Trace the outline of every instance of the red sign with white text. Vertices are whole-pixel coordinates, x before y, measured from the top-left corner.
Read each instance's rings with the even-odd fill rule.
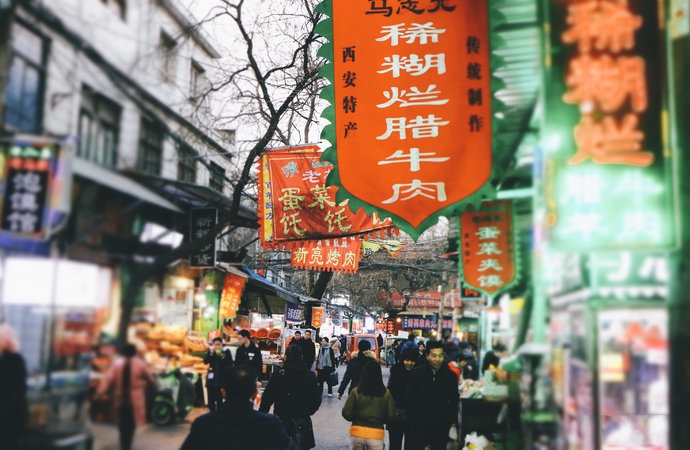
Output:
[[[464,285],[484,293],[492,297],[516,281],[516,264],[512,210],[512,202],[504,200],[497,201],[483,202],[479,210],[470,206],[461,216],[461,240],[462,244],[461,259]]]
[[[292,250],[291,265],[294,268],[309,270],[324,271],[333,271],[344,272],[353,274],[357,272],[361,249],[361,240],[357,239],[345,239],[336,241],[339,246],[328,246],[320,241],[305,241],[300,243],[300,245]]]

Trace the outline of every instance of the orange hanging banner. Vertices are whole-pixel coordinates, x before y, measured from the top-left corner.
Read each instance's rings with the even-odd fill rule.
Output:
[[[461,239],[462,245],[461,256],[463,284],[475,289],[490,297],[495,295],[517,281],[517,262],[513,228],[512,203],[506,200],[483,202],[479,211],[470,206],[461,216]]]
[[[324,308],[322,307],[312,307],[311,310],[311,326],[314,328],[319,328],[322,326],[323,320]]]
[[[300,269],[322,271],[333,271],[351,273],[353,274],[357,272],[360,258],[362,242],[358,239],[348,239],[336,241],[338,245],[328,246],[321,241],[306,241],[301,243],[299,247],[293,249],[291,259],[291,267]]]
[[[422,0],[411,2],[389,2],[330,0],[332,27],[332,105],[335,112],[335,123],[324,130],[324,136],[336,148],[327,150],[324,157],[335,164],[335,172],[328,181],[343,188],[342,196],[349,198],[353,209],[364,206],[393,218],[394,224],[416,238],[426,228],[436,223],[439,215],[448,215],[460,209],[459,203],[486,187],[491,175],[492,154],[491,83],[489,40],[488,2],[472,0]]]
[[[259,184],[260,188],[259,205],[261,243],[266,248],[295,248],[302,245],[305,240],[331,239],[379,231],[394,231],[390,218],[382,221],[377,214],[368,217],[363,209],[354,214],[345,202],[336,202],[336,192],[338,187],[326,187],[326,177],[333,168],[332,164],[321,160],[317,146],[307,145],[289,148],[270,150],[262,155],[260,159]]]
[[[247,279],[232,273],[227,273],[224,280],[219,309],[219,317],[223,319],[235,317],[240,303],[242,293]]]

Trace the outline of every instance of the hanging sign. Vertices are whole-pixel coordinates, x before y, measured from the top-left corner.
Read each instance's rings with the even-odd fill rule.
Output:
[[[304,305],[300,304],[290,303],[292,302],[286,302],[285,313],[285,318],[286,322],[291,323],[299,323],[304,322],[305,318],[305,310]]]
[[[494,297],[498,292],[505,289],[517,281],[517,263],[512,212],[512,203],[506,199],[497,201],[483,202],[479,211],[470,206],[461,216],[461,265],[463,285],[481,292],[490,297]]]
[[[225,276],[221,297],[219,309],[219,317],[224,319],[235,317],[240,303],[242,293],[247,279],[232,273],[227,273]]]
[[[544,130],[544,185],[548,239],[553,249],[583,252],[602,250],[669,247],[675,244],[671,153],[665,136],[663,107],[665,54],[664,41],[658,14],[664,9],[657,0],[630,0],[570,1],[552,0],[551,5],[549,54],[553,62],[546,68]]]
[[[207,235],[217,225],[217,208],[192,208],[190,212],[190,241],[200,239]],[[198,268],[209,267],[215,267],[216,255],[215,237],[211,242],[190,255],[190,267]]]
[[[319,53],[333,62],[323,70],[331,79],[331,86],[321,95],[333,104],[326,112],[332,125],[326,127],[322,136],[334,146],[323,154],[336,167],[329,177],[329,184],[340,186],[339,196],[350,199],[353,210],[362,206],[371,211],[379,211],[382,217],[392,216],[394,224],[416,239],[427,228],[435,224],[439,215],[448,215],[460,208],[460,202],[477,193],[489,180],[491,173],[492,131],[488,25],[488,2],[469,0],[423,0],[408,2],[325,0],[320,9],[332,17],[321,25],[323,33],[331,41]]]
[[[58,155],[59,146],[52,142],[37,142],[16,140],[3,145],[0,159],[0,177],[4,194],[1,200],[2,204],[0,222],[0,229],[5,232],[9,232],[18,237],[41,239],[46,237],[49,231],[47,227],[48,206],[54,165]]]
[[[281,149],[271,150],[263,154],[260,159],[260,193],[259,197],[260,235],[263,248],[297,248],[306,240],[330,239],[379,231],[393,231],[392,221],[388,219],[382,220],[376,213],[369,218],[363,210],[353,213],[350,209],[347,201],[336,202],[336,192],[338,188],[326,186],[326,177],[333,168],[332,164],[320,160],[320,154],[317,147],[308,145]]]
[[[361,240],[357,239],[346,239],[344,240],[335,241],[336,246],[330,246],[321,241],[310,241],[302,242],[300,246],[292,250],[291,259],[291,267],[299,269],[322,271],[333,271],[349,273],[353,274],[357,272],[360,257],[361,247]]]
[[[314,328],[319,328],[321,327],[323,323],[323,319],[324,309],[323,307],[312,307],[311,310],[311,326]]]

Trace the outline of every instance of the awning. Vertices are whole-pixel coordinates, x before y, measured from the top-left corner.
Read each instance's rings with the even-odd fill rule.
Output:
[[[249,275],[248,281],[250,285],[258,285],[258,286],[272,291],[279,297],[286,301],[293,303],[305,303],[309,300],[303,300],[299,294],[293,293],[271,282],[265,278],[259,275],[246,266],[242,265],[236,267]]]
[[[74,175],[77,175],[107,187],[148,203],[179,213],[183,213],[183,211],[171,202],[142,185],[133,180],[114,171],[89,161],[79,158],[72,159],[72,170]]]

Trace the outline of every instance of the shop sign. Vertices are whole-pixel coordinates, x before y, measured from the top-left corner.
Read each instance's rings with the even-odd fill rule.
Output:
[[[342,198],[349,198],[353,209],[365,208],[393,218],[394,224],[416,239],[427,228],[435,224],[440,215],[452,215],[487,184],[491,176],[492,130],[488,27],[488,2],[468,0],[421,0],[413,2],[326,0],[320,6],[332,19],[321,23],[322,32],[331,42],[319,52],[333,63],[322,70],[331,79],[331,85],[322,93],[332,104],[325,114],[331,124],[325,128],[322,137],[333,145],[324,154],[324,159],[332,161],[335,167],[328,184],[340,186]]]
[[[323,241],[303,241],[299,247],[293,249],[291,257],[291,266],[298,269],[322,271],[333,271],[349,273],[353,274],[357,272],[360,257],[362,240],[357,239],[342,239],[344,240],[331,241],[332,246]]]
[[[472,300],[477,301],[482,299],[482,295],[479,291],[468,286],[465,282],[461,282],[460,297],[463,300]]]
[[[48,206],[53,170],[53,165],[57,157],[58,147],[55,143],[40,143],[15,141],[10,143],[2,150],[0,166],[3,191],[2,202],[2,215],[0,219],[0,230],[11,233],[17,236],[42,239],[48,235],[47,224]]]
[[[402,316],[402,328],[411,329],[436,330],[438,325],[438,318],[436,313],[434,316],[410,315]],[[453,322],[452,318],[447,318],[443,317],[442,329],[453,329]]]
[[[672,247],[675,243],[671,151],[663,120],[668,114],[663,110],[665,50],[659,15],[663,8],[658,1],[643,0],[553,1],[549,20],[551,65],[546,66],[544,130],[544,187],[548,241],[552,248],[582,252],[597,250]]]
[[[217,208],[192,208],[190,212],[190,241],[194,241],[202,238],[211,232],[217,223]],[[190,255],[190,267],[200,268],[207,267],[215,267],[216,255],[216,244],[215,238],[210,242]]]
[[[461,262],[462,278],[466,286],[474,289],[492,298],[499,292],[506,289],[517,281],[517,261],[511,202],[507,200],[482,202],[481,207],[477,210],[471,206],[461,215]]]
[[[319,328],[321,327],[323,323],[323,319],[324,309],[323,307],[312,307],[311,310],[311,326],[314,328]]]
[[[292,302],[286,302],[285,313],[285,318],[286,322],[291,323],[300,323],[304,322],[305,318],[305,309],[304,305],[300,304],[290,303]]]
[[[408,308],[414,308],[416,307],[421,308],[423,307],[438,308],[441,300],[442,294],[439,292],[427,292],[417,291],[410,296],[410,300],[408,304]]]
[[[609,290],[624,293],[624,297],[653,298],[651,297],[665,298],[668,293],[668,286],[671,280],[669,257],[667,253],[653,252],[636,252],[622,251],[620,252],[599,252],[590,259],[591,272],[595,281],[592,285],[598,287],[600,292]]]
[[[240,276],[232,273],[226,273],[220,301],[219,312],[219,317],[225,319],[234,318],[238,310],[243,290],[246,283],[246,278]]]
[[[326,176],[334,169],[331,163],[320,160],[320,154],[317,147],[305,145],[265,152],[260,158],[259,179],[259,220],[261,242],[265,249],[276,248],[294,248],[302,245],[305,240],[332,239],[378,231],[393,231],[392,220],[382,219],[376,214],[369,217],[362,209],[355,214],[351,211],[347,201],[336,201],[337,186],[326,186]]]

